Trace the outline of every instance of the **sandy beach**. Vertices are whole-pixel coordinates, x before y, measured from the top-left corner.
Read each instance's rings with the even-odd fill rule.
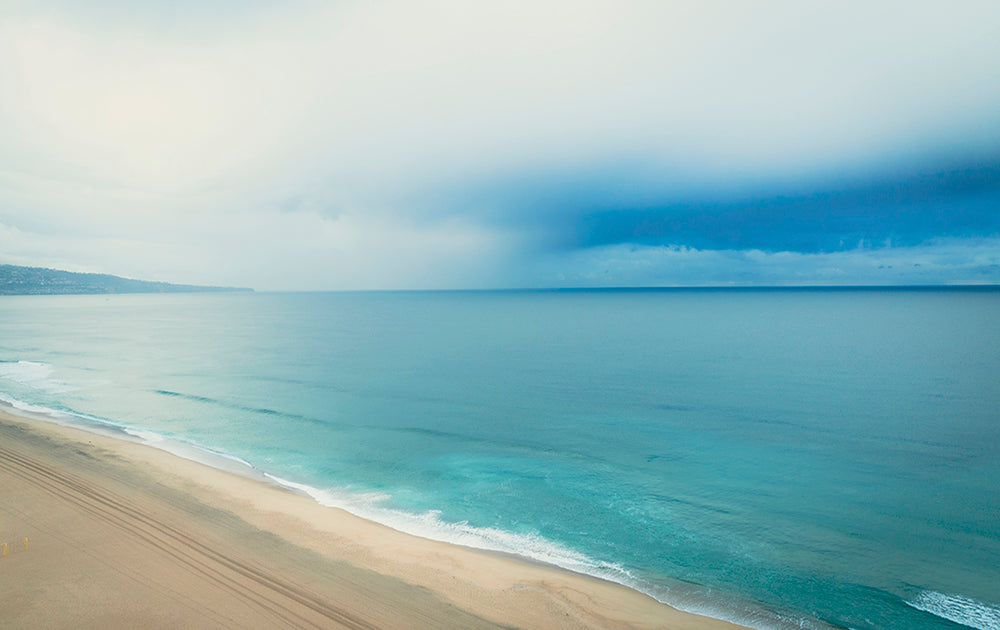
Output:
[[[628,588],[551,568],[407,535],[343,512],[274,485],[193,462],[147,446],[0,411],[0,543],[6,543],[6,555],[0,557],[0,625],[9,628],[279,628],[644,628],[719,629],[737,626],[676,610]]]

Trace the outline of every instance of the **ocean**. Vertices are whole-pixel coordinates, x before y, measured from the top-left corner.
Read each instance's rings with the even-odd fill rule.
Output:
[[[807,628],[899,629],[1000,628],[1000,289],[927,289],[647,290],[206,294],[0,297],[0,400],[29,413],[152,444],[208,463],[263,476],[333,506],[420,536],[517,555],[629,585],[676,607],[764,629]]]

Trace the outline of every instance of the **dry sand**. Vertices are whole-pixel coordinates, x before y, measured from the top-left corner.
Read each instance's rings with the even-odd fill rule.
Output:
[[[0,628],[324,628],[635,628],[724,629],[738,626],[678,611],[625,587],[579,575],[400,533],[267,483],[202,465],[154,448],[0,411],[0,543],[7,543],[7,556],[0,556]]]

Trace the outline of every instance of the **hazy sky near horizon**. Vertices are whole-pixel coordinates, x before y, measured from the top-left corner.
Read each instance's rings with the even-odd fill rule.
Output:
[[[0,9],[0,263],[55,267],[177,282],[251,286],[258,289],[356,289],[743,284],[1000,283],[1000,5],[995,0],[946,3],[773,1],[531,2],[180,0],[137,3],[124,0],[7,0]]]

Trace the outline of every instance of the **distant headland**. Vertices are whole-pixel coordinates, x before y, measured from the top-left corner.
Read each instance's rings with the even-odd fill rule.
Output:
[[[132,279],[105,274],[78,273],[46,268],[0,265],[0,295],[111,294],[138,293],[224,292],[253,291],[249,288],[185,285]]]

